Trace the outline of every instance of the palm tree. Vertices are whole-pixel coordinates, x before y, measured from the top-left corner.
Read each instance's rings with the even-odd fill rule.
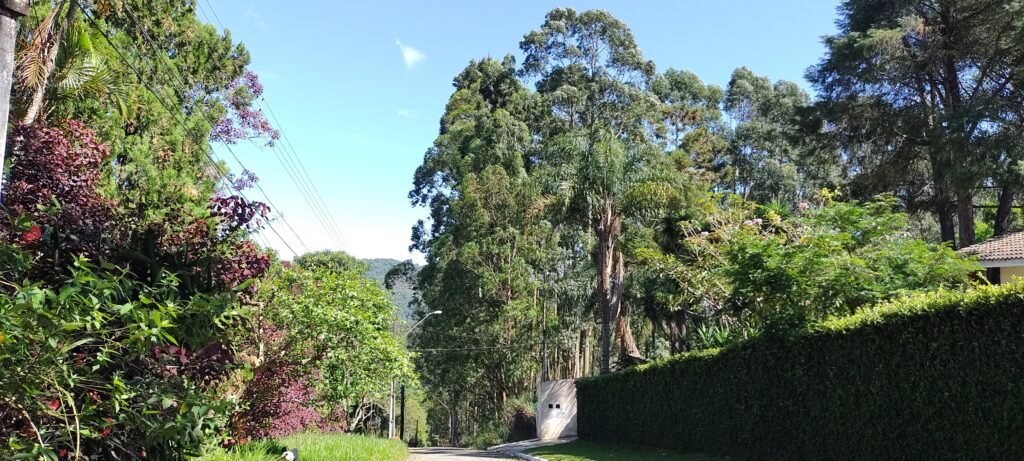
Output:
[[[32,31],[20,50],[17,65],[17,73],[20,90],[26,95],[27,105],[20,123],[29,124],[34,123],[46,115],[47,103],[55,101],[114,98],[123,115],[126,109],[123,100],[123,91],[117,84],[113,74],[106,66],[104,58],[93,46],[93,38],[88,28],[76,19],[79,6],[75,1],[66,0],[57,3]]]
[[[620,358],[628,362],[643,361],[630,327],[628,306],[624,301],[624,283],[627,274],[621,239],[626,219],[641,219],[660,215],[664,209],[681,207],[684,202],[686,178],[667,163],[668,157],[651,144],[640,141],[630,142],[605,130],[599,130],[590,135],[579,132],[561,136],[553,142],[551,164],[556,166],[555,178],[558,184],[557,201],[568,219],[588,226],[596,238],[596,247],[593,252],[597,274],[598,309],[602,320],[602,372],[610,371],[611,343],[611,327],[614,322]]]

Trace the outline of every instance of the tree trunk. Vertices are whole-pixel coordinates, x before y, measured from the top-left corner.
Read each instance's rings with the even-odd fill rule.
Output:
[[[44,106],[46,92],[48,85],[49,79],[54,70],[57,55],[58,55],[64,32],[73,22],[78,9],[75,0],[68,3],[68,10],[65,14],[63,22],[53,26],[51,36],[46,40],[50,43],[47,47],[43,62],[44,68],[42,75],[42,79],[33,90],[33,95],[30,104],[22,121],[23,124],[32,124],[37,120]]]
[[[942,242],[947,242],[951,244],[955,244],[955,227],[951,203],[947,190],[945,186],[936,181],[935,184],[935,199],[936,212],[939,222],[941,238]]]
[[[542,303],[542,316],[541,329],[542,335],[541,358],[541,364],[540,381],[543,382],[549,379],[548,347],[547,340],[548,321],[547,316],[547,300],[545,299]],[[535,287],[534,292],[534,306],[536,306],[537,290]]]
[[[957,195],[959,231],[959,242],[960,248],[964,248],[975,243],[974,219],[973,196],[973,190],[967,186],[958,190]]]
[[[601,316],[601,374],[608,374],[611,370],[610,364],[611,348],[611,325],[617,312],[612,278],[614,274],[615,239],[617,236],[614,228],[616,224],[610,204],[606,201],[597,231],[598,241],[597,257],[599,304]]]
[[[612,287],[613,299],[612,303],[614,307],[617,321],[616,328],[616,336],[618,340],[620,357],[629,361],[643,360],[631,330],[628,306],[624,301],[624,283],[625,273],[623,256],[620,250],[615,250],[615,273],[614,277],[618,282]]]
[[[498,367],[496,378],[497,383],[495,397],[497,408],[501,409],[504,408],[509,393],[505,375],[505,371],[503,367]]]
[[[1015,187],[1007,185],[1002,188],[998,198],[998,202],[994,224],[994,235],[999,236],[1008,232],[1011,216],[1012,218],[1012,208],[1015,197]]]
[[[620,356],[625,359],[630,360],[642,360],[642,355],[639,350],[632,332],[629,317],[625,312],[621,312],[617,318],[616,333],[620,350]]]
[[[598,238],[598,250],[597,259],[599,300],[602,319],[601,344],[601,373],[605,374],[611,371],[611,328],[613,321],[621,357],[641,358],[629,324],[629,318],[623,299],[623,284],[625,273],[623,257],[617,245],[622,228],[621,218],[615,215],[611,200],[606,200],[603,206],[602,215],[596,230]]]
[[[452,447],[456,445],[454,440],[455,422],[455,416],[454,401],[452,405],[449,409],[449,419],[448,423],[449,427],[449,443]]]
[[[690,351],[687,341],[688,333],[688,315],[682,311],[678,311],[668,314],[664,322],[664,329],[670,348],[670,354],[675,355]]]
[[[950,2],[938,2],[938,11],[941,25],[938,29],[945,46],[941,45],[944,87],[944,110],[948,116],[959,114],[964,108],[964,104],[957,56],[954,51],[960,40],[957,18],[957,14]],[[971,164],[971,147],[972,129],[963,117],[949,117],[957,120],[947,125],[945,136],[951,151],[948,155],[949,163],[953,171],[964,173],[965,167]],[[959,178],[955,188],[957,203],[957,215],[960,249],[975,243],[974,223],[973,191],[971,182],[964,178]]]
[[[579,332],[570,366],[572,367],[568,377],[573,379],[582,377],[583,361],[583,356],[585,349],[585,336],[587,333],[587,329],[583,328]]]
[[[459,447],[459,416],[458,412],[459,402],[458,400],[459,394],[453,391],[452,396],[452,400],[450,414],[450,442],[453,447]]]
[[[581,378],[589,376],[594,372],[594,363],[593,356],[590,349],[590,339],[591,331],[590,327],[586,327],[581,334],[580,343],[580,376]]]

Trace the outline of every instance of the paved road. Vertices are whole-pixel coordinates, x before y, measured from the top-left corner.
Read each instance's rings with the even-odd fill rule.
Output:
[[[411,450],[412,456],[410,461],[486,461],[515,459],[500,454],[485,451],[457,448],[417,448]]]

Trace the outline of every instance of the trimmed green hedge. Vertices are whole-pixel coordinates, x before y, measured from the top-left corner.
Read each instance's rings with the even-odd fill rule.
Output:
[[[1024,284],[916,296],[891,302],[852,316],[819,324],[791,337],[761,337],[725,350],[688,354],[606,376],[578,381],[578,426],[581,439],[653,446],[758,460],[875,460],[898,459],[945,460],[982,459],[1024,459]]]

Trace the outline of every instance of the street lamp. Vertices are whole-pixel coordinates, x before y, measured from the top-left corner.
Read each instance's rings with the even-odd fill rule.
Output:
[[[410,334],[421,324],[432,315],[440,315],[444,312],[441,310],[436,310],[431,312],[424,316],[424,317],[405,333],[404,338],[407,339]]]
[[[389,414],[389,438],[393,438],[395,434],[395,380],[394,377],[391,382]],[[411,333],[428,318],[434,315],[440,315],[444,312],[440,310],[435,310],[426,315],[409,329],[403,336],[403,346]],[[402,423],[399,430],[399,439],[404,441],[404,425],[405,403],[405,386],[403,382],[401,389],[401,405]]]

